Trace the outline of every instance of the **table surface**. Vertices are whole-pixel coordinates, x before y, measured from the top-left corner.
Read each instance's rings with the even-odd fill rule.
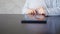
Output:
[[[0,34],[27,34],[28,32],[25,28],[25,24],[22,24],[21,21],[22,20],[24,19],[24,16],[20,14],[0,14]],[[47,24],[46,24],[48,27],[48,31],[52,33],[58,34],[60,31],[60,16],[54,16],[50,17],[47,17]],[[33,24],[32,23],[32,25],[33,25]]]

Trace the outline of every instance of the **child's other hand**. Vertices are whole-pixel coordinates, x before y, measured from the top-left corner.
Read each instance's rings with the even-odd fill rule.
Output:
[[[38,12],[38,14],[44,15],[43,14],[46,16],[45,8],[41,7],[40,7],[36,9]]]

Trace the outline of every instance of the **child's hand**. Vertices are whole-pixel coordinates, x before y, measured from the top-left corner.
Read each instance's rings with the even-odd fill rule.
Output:
[[[36,13],[34,9],[28,9],[25,14],[29,15],[28,16],[28,17],[33,18]]]
[[[46,17],[46,13],[44,8],[42,7],[38,7],[40,8],[36,9],[38,12],[38,14],[45,15]]]
[[[46,13],[44,8],[42,7],[40,7],[36,9],[37,12],[40,17],[38,18],[36,17],[37,20],[43,21],[45,19]]]

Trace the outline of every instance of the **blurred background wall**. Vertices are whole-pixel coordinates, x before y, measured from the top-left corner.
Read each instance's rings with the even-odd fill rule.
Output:
[[[24,5],[25,1],[26,0],[0,0],[0,14],[21,14],[21,10]]]

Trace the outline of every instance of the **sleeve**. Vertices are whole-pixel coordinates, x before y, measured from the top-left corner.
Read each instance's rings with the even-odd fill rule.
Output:
[[[56,1],[52,3],[53,5],[53,7],[49,8],[47,8],[47,15],[50,16],[55,16],[60,15],[60,1],[56,2]],[[51,5],[50,4],[50,6],[51,6]]]
[[[55,7],[53,8],[47,8],[47,12],[48,14],[46,15],[50,16],[53,16],[60,15],[60,7]]]
[[[22,14],[26,14],[25,13],[27,10],[29,6],[28,7],[29,3],[28,0],[26,0],[26,1],[23,8],[22,9]]]

